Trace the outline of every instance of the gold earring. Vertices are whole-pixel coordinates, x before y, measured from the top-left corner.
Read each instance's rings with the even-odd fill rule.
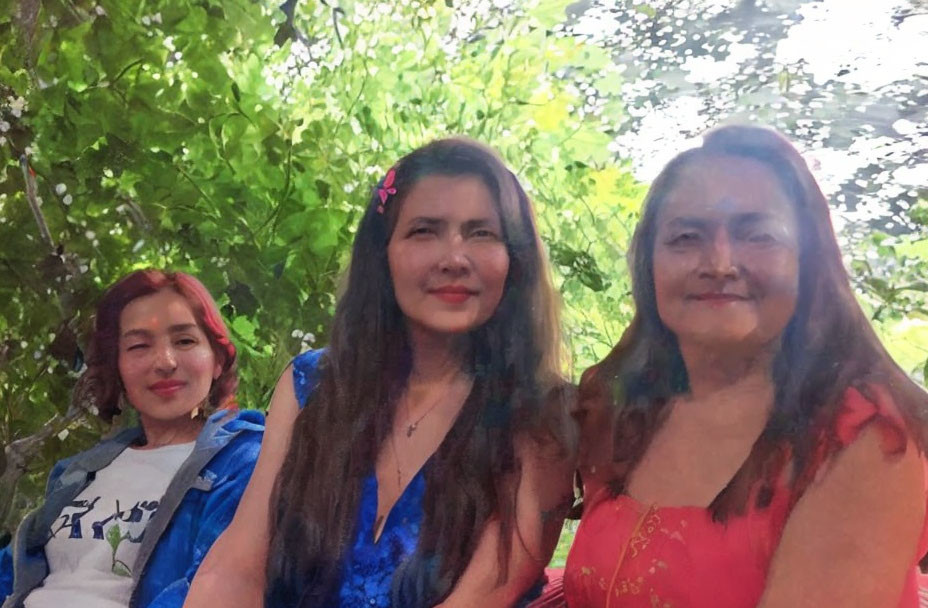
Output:
[[[207,407],[209,403],[209,396],[207,396],[202,402],[191,411],[190,416],[191,420],[196,419],[205,419],[206,417]]]

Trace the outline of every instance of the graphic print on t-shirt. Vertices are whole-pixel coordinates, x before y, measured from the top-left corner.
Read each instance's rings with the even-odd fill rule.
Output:
[[[49,530],[50,537],[45,546],[45,554],[49,567],[49,572],[42,584],[26,597],[25,608],[127,608],[134,585],[133,570],[147,526],[155,514],[172,479],[195,446],[190,443],[145,450],[127,448],[108,466],[96,472],[94,479],[62,511]]]
[[[86,535],[95,540],[105,541],[109,544],[112,554],[112,572],[118,576],[132,577],[131,565],[117,556],[121,545],[125,542],[136,544],[141,543],[146,525],[157,509],[160,500],[136,500],[132,506],[127,509],[123,507],[119,498],[108,500],[98,495],[89,498],[83,494],[78,499],[74,500],[65,508],[52,528],[52,538],[59,536],[70,539],[83,539]],[[106,507],[113,502],[111,508]],[[89,512],[94,514],[88,518]]]

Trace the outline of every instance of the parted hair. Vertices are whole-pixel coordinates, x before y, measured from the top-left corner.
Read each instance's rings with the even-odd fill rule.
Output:
[[[501,301],[489,321],[471,331],[467,365],[475,381],[457,419],[426,468],[423,522],[416,552],[399,567],[393,578],[393,606],[432,606],[446,597],[470,560],[484,527],[491,518],[499,518],[502,542],[499,558],[503,578],[508,560],[519,469],[513,442],[519,432],[536,432],[544,422],[544,397],[563,382],[556,294],[550,282],[545,257],[528,196],[494,151],[467,138],[437,140],[406,155],[393,168],[395,181],[375,188],[355,237],[346,286],[337,303],[328,348],[319,365],[319,384],[296,419],[286,460],[279,475],[272,500],[271,543],[267,567],[268,599],[271,604],[308,607],[331,604],[338,583],[341,560],[352,545],[363,480],[373,470],[378,454],[393,425],[396,402],[406,385],[412,361],[404,318],[394,294],[386,250],[404,199],[420,180],[432,175],[478,177],[488,188],[499,213],[510,264]],[[378,187],[395,187],[380,213]]]

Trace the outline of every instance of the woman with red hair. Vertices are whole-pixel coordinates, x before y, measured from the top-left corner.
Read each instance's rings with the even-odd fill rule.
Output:
[[[917,562],[928,550],[926,515],[926,395],[888,356],[853,294],[831,224],[826,200],[799,154],[782,135],[761,127],[727,126],[706,134],[702,145],[673,158],[651,186],[629,253],[636,317],[608,357],[585,373],[580,386],[581,470],[585,488],[584,510],[563,580],[567,606],[778,608],[918,607]]]
[[[92,403],[101,418],[108,422],[130,407],[138,414],[139,426],[121,431],[86,451],[57,463],[50,475],[45,503],[23,521],[12,544],[0,556],[0,599],[6,597],[3,608],[48,608],[66,605],[72,608],[165,608],[181,606],[199,562],[232,517],[256,462],[264,426],[261,413],[235,410],[236,353],[213,299],[200,282],[188,274],[148,269],[133,272],[110,287],[99,302],[89,343],[87,369],[76,387],[76,398]]]

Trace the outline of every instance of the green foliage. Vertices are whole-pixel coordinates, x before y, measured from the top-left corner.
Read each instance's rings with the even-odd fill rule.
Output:
[[[856,248],[851,250],[850,269],[861,299],[890,353],[906,372],[923,382],[928,381],[928,236],[928,200],[922,199],[910,209],[910,218],[918,228],[915,232],[897,236],[874,232]]]
[[[538,220],[553,256],[578,370],[602,356],[617,338],[629,313],[623,255],[642,188],[608,154],[611,121],[582,111],[584,95],[574,83],[602,79],[590,66],[604,66],[609,58],[599,50],[550,31],[563,17],[567,2],[544,0],[497,12],[474,6],[451,8],[440,2],[386,3],[299,4],[292,23],[281,11],[243,0],[88,1],[8,4],[1,13],[0,118],[10,124],[0,144],[0,262],[5,270],[0,277],[0,437],[4,444],[32,435],[51,419],[63,429],[48,439],[18,485],[13,508],[0,516],[8,530],[37,499],[50,463],[93,442],[104,429],[88,415],[71,424],[61,423],[80,364],[78,348],[89,326],[89,314],[102,289],[130,269],[153,265],[181,269],[199,276],[217,298],[241,355],[240,405],[263,408],[279,372],[299,350],[323,341],[354,228],[377,178],[401,155],[433,138],[458,133],[481,139],[500,150],[538,203]],[[42,242],[27,200],[21,156],[32,166],[53,245]]]
[[[480,2],[382,2],[298,2],[293,20],[270,5],[243,0],[0,1],[0,329],[0,440],[6,445],[45,433],[13,495],[9,464],[0,459],[0,533],[11,528],[38,499],[51,463],[92,443],[105,429],[91,416],[75,414],[69,396],[81,366],[79,347],[89,325],[89,314],[102,289],[129,270],[150,265],[181,269],[199,276],[217,298],[240,352],[241,406],[264,408],[280,369],[299,350],[323,343],[355,226],[374,183],[399,156],[436,137],[464,133],[498,148],[536,203],[537,218],[561,292],[573,377],[609,352],[633,313],[625,256],[644,189],[608,149],[625,116],[613,52],[556,32],[564,19],[567,0],[531,0],[504,9]],[[849,253],[855,282],[894,355],[917,376],[925,366],[928,333],[924,277],[928,276],[928,246],[923,238],[878,236]],[[43,241],[28,201],[21,156],[32,168],[52,244]],[[928,217],[924,200],[908,214],[916,221]],[[641,3],[635,9],[650,17],[654,9]]]

